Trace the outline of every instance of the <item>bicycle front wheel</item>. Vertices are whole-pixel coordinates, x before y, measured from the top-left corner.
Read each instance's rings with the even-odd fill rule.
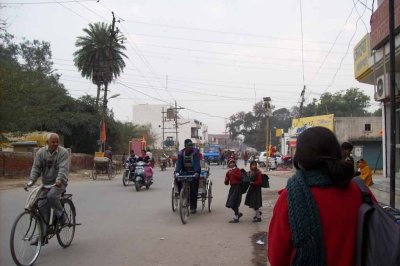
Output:
[[[41,221],[39,217],[31,211],[25,211],[19,215],[15,221],[12,228],[10,238],[10,248],[12,257],[15,263],[19,266],[29,266],[34,264],[38,257],[41,249],[41,247],[44,243],[42,242],[43,238],[43,233],[41,225]]]
[[[65,225],[61,226],[62,225],[57,225],[57,234],[56,232],[58,243],[64,248],[70,246],[74,237],[75,232],[76,220],[76,213],[75,208],[72,201],[69,199],[62,199],[61,202],[63,206],[64,210],[67,216],[67,219]]]
[[[183,224],[186,224],[189,214],[189,196],[186,188],[184,187],[188,185],[187,183],[181,190],[180,194],[179,207],[180,217]]]

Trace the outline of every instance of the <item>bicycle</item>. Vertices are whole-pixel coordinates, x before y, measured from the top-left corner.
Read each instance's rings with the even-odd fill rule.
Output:
[[[186,224],[190,211],[189,213],[190,201],[190,182],[196,177],[193,175],[181,175],[177,174],[176,176],[176,180],[180,182],[182,182],[182,187],[180,192],[179,201],[179,211],[181,220],[183,224]]]
[[[38,257],[42,246],[47,243],[52,237],[56,236],[59,244],[64,248],[67,248],[71,244],[75,234],[75,225],[81,225],[76,223],[76,212],[75,207],[72,201],[72,194],[68,194],[64,193],[61,197],[61,203],[63,207],[63,212],[66,214],[67,218],[63,225],[59,224],[52,208],[50,210],[49,220],[47,222],[39,208],[39,202],[46,199],[46,197],[41,197],[41,190],[50,188],[52,186],[39,185],[41,186],[34,187],[27,198],[25,209],[16,219],[12,227],[10,238],[10,248],[12,257],[15,263],[19,266],[29,266],[34,264]],[[28,188],[24,188],[27,192]]]

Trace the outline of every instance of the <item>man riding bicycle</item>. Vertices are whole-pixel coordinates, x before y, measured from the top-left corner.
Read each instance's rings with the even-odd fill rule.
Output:
[[[68,184],[69,166],[69,152],[64,148],[59,145],[59,136],[55,133],[48,133],[46,140],[47,146],[39,149],[35,156],[29,179],[26,185],[27,187],[31,187],[41,175],[43,185],[48,186],[48,188],[43,189],[40,196],[46,198],[39,207],[47,222],[49,218],[50,208],[54,209],[59,224],[63,225],[67,222],[67,217],[63,210],[60,200],[61,196],[66,190]]]
[[[196,213],[197,205],[197,198],[199,183],[199,178],[201,171],[200,161],[199,154],[199,150],[193,147],[193,143],[189,138],[184,141],[185,148],[180,151],[178,155],[178,159],[176,165],[175,173],[183,174],[194,173],[194,179],[190,184],[190,207],[191,213]],[[177,181],[177,183],[179,194],[182,187],[182,182]]]

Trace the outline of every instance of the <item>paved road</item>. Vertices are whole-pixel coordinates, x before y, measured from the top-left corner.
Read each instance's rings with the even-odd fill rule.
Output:
[[[56,239],[52,239],[48,245],[44,246],[36,264],[38,265],[136,265],[252,265],[255,257],[252,238],[253,234],[267,231],[267,220],[253,225],[251,221],[254,212],[245,206],[241,206],[244,216],[239,224],[228,224],[233,212],[224,206],[228,190],[223,184],[223,180],[226,170],[218,166],[212,166],[213,193],[212,212],[198,213],[189,217],[188,224],[182,225],[178,214],[171,211],[171,191],[172,169],[162,172],[156,169],[155,174],[155,182],[150,189],[136,192],[133,186],[123,188],[121,177],[114,178],[111,182],[104,177],[97,180],[71,181],[67,191],[74,194],[73,198],[77,208],[77,221],[83,224],[77,228],[74,241],[69,248],[64,249],[59,246]],[[0,265],[13,265],[9,247],[9,235],[14,218],[22,211],[27,194],[20,188],[1,191],[0,198]]]

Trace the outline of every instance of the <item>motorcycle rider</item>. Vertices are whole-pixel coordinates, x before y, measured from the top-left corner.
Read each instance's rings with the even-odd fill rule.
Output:
[[[131,179],[135,171],[136,163],[137,162],[139,157],[136,155],[135,154],[134,150],[131,150],[130,152],[130,156],[126,159],[125,164],[128,164],[128,168],[126,167],[124,168],[129,169],[129,179]]]
[[[147,164],[144,166],[146,182],[148,181],[148,178],[152,178],[153,176],[153,172],[151,164],[151,158],[146,154],[146,150],[144,149],[143,148],[141,156],[138,158],[138,162],[141,161],[142,161]]]
[[[64,225],[67,221],[67,216],[63,209],[61,202],[60,203],[61,196],[66,190],[68,183],[69,167],[70,163],[69,158],[69,152],[64,148],[59,145],[59,136],[55,133],[49,133],[46,138],[47,146],[39,149],[35,156],[30,175],[29,180],[26,184],[26,187],[31,187],[41,175],[43,185],[54,185],[49,188],[44,188],[41,192],[40,198],[45,196],[46,200],[41,201],[39,208],[43,213],[46,220],[49,220],[50,208],[54,209],[57,220],[60,225]]]
[[[184,174],[194,173],[194,179],[190,183],[190,210],[192,214],[196,213],[197,205],[197,199],[199,183],[199,178],[201,171],[200,161],[199,156],[199,150],[193,147],[193,143],[192,143],[191,139],[186,139],[184,142],[185,148],[180,151],[178,155],[178,159],[176,165],[175,173]],[[177,181],[178,188],[179,194],[182,187],[182,182]]]

